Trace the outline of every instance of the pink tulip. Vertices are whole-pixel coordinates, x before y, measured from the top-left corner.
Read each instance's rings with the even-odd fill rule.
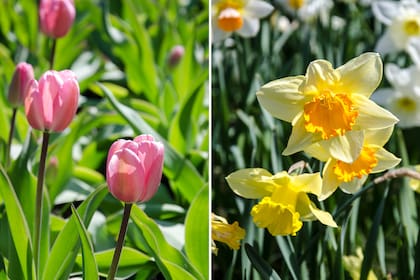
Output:
[[[57,38],[62,37],[66,35],[70,29],[73,23],[75,18],[76,12],[73,0],[41,0],[39,8],[39,19],[41,30],[44,34],[53,38]]]
[[[58,72],[50,70],[44,73],[40,78],[39,83],[35,80],[31,80],[25,101],[25,113],[29,123],[34,128],[40,130],[52,132],[60,132],[67,128],[74,117],[77,110],[79,94],[79,86],[74,73],[70,70],[66,70]]]
[[[13,107],[17,107],[24,104],[24,102],[29,84],[32,79],[34,79],[34,74],[33,70],[32,65],[24,62],[20,62],[16,67],[11,83],[9,87],[8,95],[8,99],[10,103]]]
[[[177,66],[184,55],[185,51],[184,47],[181,45],[176,45],[171,49],[169,53],[168,64],[170,67],[174,67]]]
[[[120,200],[128,203],[143,202],[150,200],[156,192],[160,182],[163,168],[164,150],[163,144],[154,140],[153,136],[149,135],[141,135],[136,137],[133,141],[129,140],[118,140],[111,145],[108,155],[106,171],[106,177],[109,189],[113,196]]]

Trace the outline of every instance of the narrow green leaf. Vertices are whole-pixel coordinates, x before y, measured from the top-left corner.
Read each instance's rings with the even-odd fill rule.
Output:
[[[286,238],[288,237],[277,236],[276,238],[282,255],[285,262],[294,280],[300,279],[300,274],[297,260],[296,255],[293,249],[287,241]]]
[[[258,253],[250,244],[246,243],[245,246],[245,250],[251,262],[254,267],[259,273],[262,279],[280,280],[281,278],[280,277],[277,273]]]
[[[369,235],[366,244],[364,252],[364,258],[362,264],[360,275],[361,280],[367,279],[369,271],[372,267],[373,259],[375,256],[376,249],[379,231],[386,199],[388,195],[389,187],[389,183],[384,191],[383,196],[377,209],[375,215]]]
[[[209,189],[207,184],[200,191],[192,202],[187,214],[185,221],[185,251],[192,264],[201,272],[205,279],[208,279],[209,261],[209,234],[208,236],[209,228]]]
[[[166,279],[205,279],[190,263],[186,257],[167,242],[157,224],[144,213],[137,205],[133,205],[131,214],[131,218],[141,233],[142,242],[146,247],[148,254],[153,257],[160,270]]]
[[[83,279],[99,279],[98,268],[95,259],[93,246],[88,236],[86,228],[84,224],[73,204],[71,204],[71,208],[73,215],[78,219],[75,219],[81,242],[82,246],[83,273]]]
[[[16,248],[20,265],[22,269],[25,279],[33,279],[35,275],[35,265],[32,256],[32,246],[29,228],[21,206],[11,183],[2,165],[0,165],[0,196],[3,198],[6,210],[7,217],[13,242]]]
[[[76,219],[73,215],[68,221],[63,229],[57,237],[51,249],[44,272],[41,279],[49,280],[54,279],[67,279],[72,270],[75,259],[80,246],[78,237],[75,233],[77,229]],[[96,189],[93,193],[89,195],[86,199],[78,208],[78,212],[82,219],[84,224],[89,224],[90,221],[94,213],[108,192],[107,186],[104,184]]]
[[[117,277],[121,277],[125,278],[137,272],[143,275],[143,267],[148,265],[152,263],[153,261],[151,257],[137,250],[130,247],[123,247],[120,258],[118,268]],[[105,275],[108,273],[110,265],[111,264],[114,252],[114,249],[108,250],[94,253],[99,272]],[[83,258],[79,255],[76,260],[76,265],[82,267]]]

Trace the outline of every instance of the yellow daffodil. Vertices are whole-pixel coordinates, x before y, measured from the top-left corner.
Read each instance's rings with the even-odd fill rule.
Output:
[[[305,152],[317,158],[322,161],[326,161],[323,171],[323,176],[322,187],[318,199],[323,200],[330,196],[338,187],[347,193],[355,193],[362,185],[366,180],[368,175],[372,173],[378,173],[396,166],[401,161],[382,147],[388,140],[392,134],[393,126],[384,129],[372,130],[366,130],[363,146],[359,155],[352,163],[347,163],[336,159],[330,155],[321,145],[317,144],[308,147]]]
[[[363,258],[364,258],[362,250],[359,246],[356,250],[356,255],[353,255],[343,256],[343,264],[344,268],[348,271],[350,275],[353,280],[357,280],[360,279],[360,274],[362,266]],[[377,278],[373,271],[371,270],[370,269],[367,279],[370,280],[376,280]]]
[[[415,192],[420,193],[420,180],[415,179],[411,178],[409,181],[409,185]],[[420,172],[420,165],[417,165],[414,167],[416,172]]]
[[[262,87],[257,93],[257,97],[260,103],[269,113],[278,118],[291,123],[293,127],[284,155],[289,155],[303,150],[311,144],[318,143],[324,147],[333,157],[344,162],[350,163],[356,160],[362,149],[364,130],[385,128],[394,125],[398,120],[395,116],[369,99],[372,93],[378,86],[382,78],[382,63],[378,53],[365,53],[334,69],[328,61],[322,60],[314,61],[309,65],[305,76],[287,77],[270,82]]]
[[[291,176],[285,171],[273,175],[264,169],[258,168],[250,168],[236,171],[230,174],[226,179],[231,189],[237,194],[245,198],[254,199],[261,199],[259,203],[252,208],[251,213],[254,222],[258,227],[265,228],[273,235],[295,235],[302,227],[302,221],[306,221],[318,219],[322,223],[329,226],[338,227],[329,212],[319,210],[309,198],[308,193],[319,195],[322,182],[319,173]]]
[[[212,41],[215,42],[222,40],[230,36],[234,31],[243,37],[252,37],[256,35],[260,27],[259,19],[268,15],[275,9],[269,3],[259,0],[212,0]]]
[[[239,226],[237,221],[231,224],[228,223],[226,219],[213,213],[212,212],[211,218],[212,238],[213,242],[212,247],[212,252],[217,256],[218,249],[214,243],[214,241],[218,241],[227,244],[230,248],[234,250],[238,250],[240,246],[240,240],[245,237],[245,230]]]

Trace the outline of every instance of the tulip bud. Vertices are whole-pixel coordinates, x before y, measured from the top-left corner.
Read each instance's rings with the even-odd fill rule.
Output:
[[[106,178],[109,190],[113,195],[116,198],[127,203],[144,202],[150,200],[156,192],[160,182],[163,168],[164,150],[163,144],[154,140],[153,136],[149,135],[141,135],[131,140],[118,140],[111,145],[107,159],[106,174]]]
[[[184,47],[180,45],[176,45],[170,50],[168,60],[168,65],[172,68],[178,65],[185,52],[185,51]]]
[[[44,34],[53,38],[57,38],[62,37],[66,35],[70,29],[73,23],[75,18],[76,12],[73,0],[41,0],[39,8],[39,19],[41,30]]]
[[[79,87],[75,74],[71,70],[66,70],[58,72],[52,70],[44,73],[38,82],[34,79],[30,83],[25,101],[25,113],[29,123],[32,127],[39,130],[55,132],[60,132],[67,128],[74,117],[78,107]]]
[[[17,107],[23,105],[26,94],[30,81],[34,78],[34,74],[33,70],[32,65],[28,64],[24,62],[20,62],[16,67],[8,92],[8,99],[12,107]]]

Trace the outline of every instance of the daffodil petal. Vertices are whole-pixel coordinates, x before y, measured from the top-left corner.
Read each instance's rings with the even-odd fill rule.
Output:
[[[336,160],[332,159],[330,159],[326,164],[324,167],[323,171],[323,175],[322,186],[320,194],[318,196],[318,200],[320,201],[324,200],[334,193],[340,184],[341,182],[334,173],[333,167],[336,163]]]
[[[306,132],[306,130],[303,123],[304,123],[303,117],[300,117],[292,129],[292,132],[289,138],[287,147],[283,150],[282,154],[285,155],[290,155],[292,154],[303,150],[307,147],[312,144],[314,136],[311,134]]]
[[[393,19],[398,15],[400,11],[398,2],[386,1],[374,1],[372,4],[372,10],[376,18],[383,23],[387,25],[390,25]]]
[[[387,143],[392,134],[394,126],[390,126],[382,129],[376,129],[366,130],[365,133],[365,143],[372,144],[376,145],[381,147]]]
[[[358,191],[362,186],[366,180],[368,176],[363,176],[360,179],[356,177],[351,181],[349,182],[344,182],[340,185],[340,189],[344,192],[347,193],[352,194]]]
[[[338,227],[336,223],[330,213],[327,212],[319,209],[312,203],[309,206],[314,216],[322,223],[329,226],[334,227]]]
[[[353,100],[355,106],[358,107],[359,112],[359,116],[357,117],[355,126],[357,126],[361,129],[374,129],[385,128],[393,125],[398,122],[398,118],[388,111],[384,109],[378,105],[374,102],[361,95],[355,95],[352,100]]]
[[[373,168],[372,173],[382,172],[383,171],[394,167],[400,163],[401,159],[397,157],[383,148],[381,147],[376,151],[375,156],[378,160],[378,164]]]
[[[255,0],[253,1],[249,1],[245,9],[245,13],[251,17],[258,18],[262,18],[267,16],[273,11],[274,7],[268,3],[263,1]]]
[[[304,152],[313,157],[321,161],[326,161],[330,158],[330,154],[329,153],[323,146],[318,143],[317,143],[310,145],[304,149]]]
[[[264,85],[257,93],[257,98],[262,107],[264,107],[269,113],[275,117],[288,122],[292,122],[293,118],[302,110],[303,103],[302,103],[304,96],[299,91],[299,87],[302,83],[304,79],[303,75],[295,77],[291,77],[275,80]]]
[[[292,185],[300,191],[307,193],[311,193],[317,195],[319,195],[321,191],[322,180],[319,172],[315,173],[307,174],[302,174],[298,176],[290,176],[290,184]]]
[[[333,81],[338,81],[339,78],[333,68],[330,62],[325,60],[315,60],[309,64],[306,74],[307,79],[306,84],[304,91],[305,95],[318,95],[319,91],[325,88],[328,88],[332,80]]]
[[[341,136],[337,136],[325,141],[319,143],[327,149],[332,157],[347,163],[350,163],[357,159],[359,155],[363,145],[364,137],[364,131],[350,131]]]
[[[260,28],[260,23],[258,18],[244,17],[243,19],[243,23],[242,27],[238,30],[236,32],[243,37],[245,37],[246,38],[255,36],[258,32]]]
[[[369,97],[378,86],[382,78],[382,74],[383,70],[382,62],[378,53],[365,53],[349,61],[345,64],[337,68],[336,71],[340,73],[341,79],[339,83],[343,85],[343,89],[337,89],[346,93],[359,94],[364,96]]]
[[[260,168],[250,168],[246,169],[242,169],[234,172],[227,176],[226,179],[230,188],[237,194],[245,198],[254,199],[261,198],[265,196],[270,196],[275,186],[272,184],[270,182],[267,178],[271,178],[272,174],[264,169]]]

